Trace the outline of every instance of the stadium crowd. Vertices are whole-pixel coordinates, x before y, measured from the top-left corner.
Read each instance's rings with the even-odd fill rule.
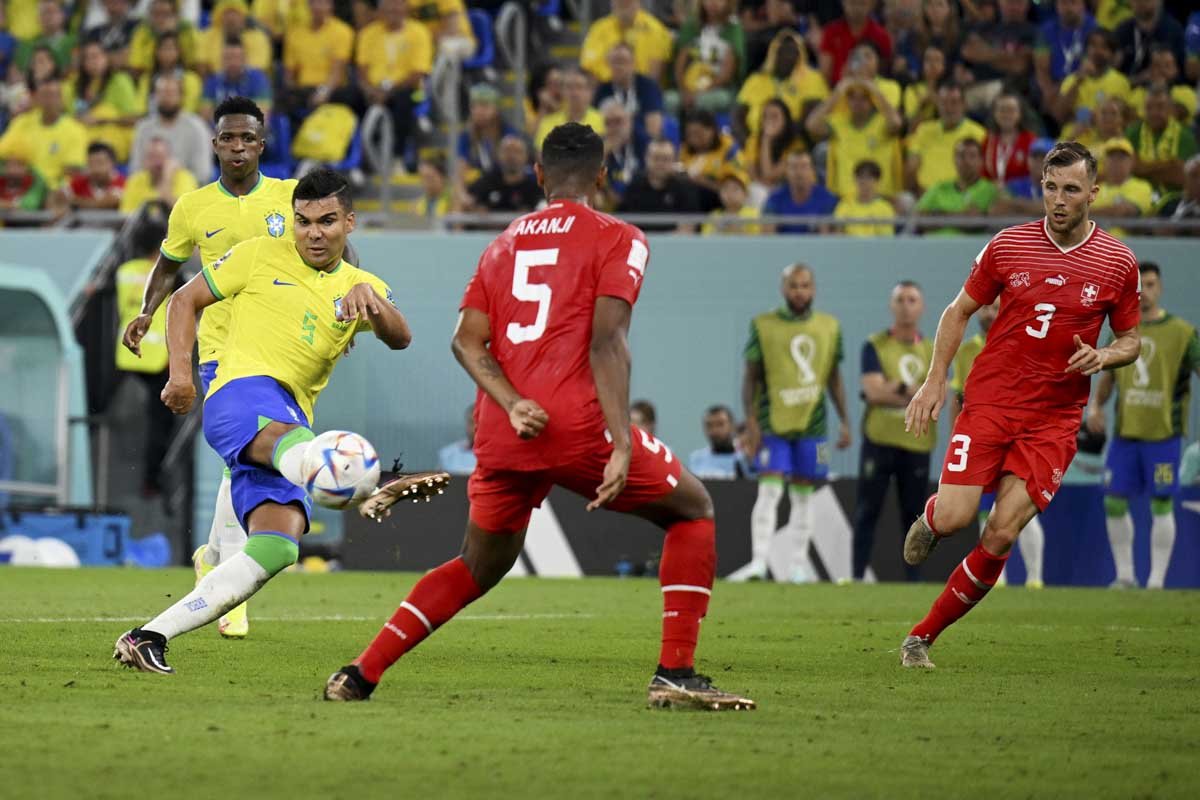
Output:
[[[528,1],[533,69],[521,103],[497,84],[503,65],[478,63],[472,15],[496,13],[498,2],[452,0],[8,0],[0,4],[0,210],[118,209],[129,213],[149,200],[167,201],[214,178],[210,125],[213,105],[234,93],[255,99],[271,116],[264,172],[284,177],[300,165],[345,163],[366,109],[380,105],[392,119],[400,179],[420,186],[412,211],[428,218],[458,211],[520,212],[541,201],[530,167],[547,132],[566,120],[586,122],[604,135],[609,179],[599,204],[620,213],[710,214],[700,232],[893,234],[898,216],[1040,214],[1039,161],[1056,139],[1076,139],[1093,149],[1103,165],[1095,212],[1100,217],[1200,218],[1200,160],[1197,156],[1197,83],[1200,79],[1200,15],[1189,3],[1158,0],[761,0],[613,0],[609,14],[597,3],[578,47],[549,47],[562,32],[557,4]],[[439,51],[464,61],[464,124],[457,141],[447,141],[426,85]],[[761,216],[828,216],[829,224],[767,224]],[[579,58],[539,62],[534,54],[577,52]],[[937,234],[963,230],[925,219],[923,230]],[[695,230],[666,220],[659,229]]]

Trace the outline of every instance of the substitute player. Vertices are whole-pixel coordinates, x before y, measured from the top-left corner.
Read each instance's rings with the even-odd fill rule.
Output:
[[[1190,372],[1200,369],[1200,343],[1195,326],[1167,312],[1159,304],[1162,291],[1161,271],[1158,265],[1147,261],[1140,266],[1142,284],[1140,337],[1141,349],[1137,360],[1131,365],[1103,375],[1088,410],[1086,424],[1094,434],[1106,431],[1104,407],[1116,386],[1118,397],[1116,431],[1107,453],[1105,506],[1108,534],[1116,568],[1115,587],[1136,587],[1133,556],[1133,525],[1128,506],[1130,496],[1150,494],[1152,515],[1151,540],[1151,566],[1146,588],[1163,589],[1176,533],[1172,499],[1179,489],[1179,468],[1190,397]]]
[[[335,365],[358,331],[368,330],[392,349],[404,349],[412,337],[404,316],[392,305],[390,288],[376,276],[343,261],[345,238],[355,227],[348,182],[334,171],[320,168],[302,177],[294,191],[294,237],[260,237],[236,246],[174,294],[168,306],[167,331],[171,376],[162,393],[164,403],[179,415],[188,413],[195,398],[191,360],[199,312],[227,298],[233,311],[223,343],[221,367],[209,388],[204,410],[204,437],[232,470],[231,495],[239,523],[250,533],[243,550],[208,572],[193,591],[145,625],[120,635],[113,658],[143,671],[171,674],[164,656],[168,640],[207,624],[245,600],[297,559],[299,537],[308,530],[308,503],[302,465],[312,438],[313,408]],[[434,480],[412,475],[422,488],[433,489]]]
[[[154,314],[170,293],[179,270],[198,248],[202,267],[209,267],[236,244],[260,236],[290,240],[292,235],[292,195],[297,181],[271,179],[259,173],[259,162],[265,147],[264,113],[251,99],[235,96],[223,100],[214,111],[216,134],[212,143],[220,168],[220,179],[180,197],[171,211],[166,238],[145,287],[140,315],[130,322],[124,333],[123,344],[140,357],[140,344],[147,332]],[[230,472],[226,469],[218,491],[209,541],[192,554],[198,581],[212,568],[242,551],[247,539],[234,512],[230,492]],[[218,303],[208,308],[201,319],[199,331],[200,391],[206,395],[218,369],[232,311],[230,303]],[[239,605],[218,621],[218,630],[223,636],[240,638],[249,634],[247,607]]]
[[[999,311],[999,300],[981,307],[976,316],[981,332],[963,342],[954,358],[949,386],[953,393],[949,421],[952,430],[963,407],[963,395],[966,381],[976,358],[982,350],[988,333]],[[1026,580],[1024,585],[1028,588],[1039,589],[1044,587],[1042,567],[1044,548],[1044,532],[1036,515],[1022,531],[1018,539],[1018,545],[1026,570]],[[985,493],[981,500],[978,517],[980,531],[985,530],[987,518],[994,503],[994,496]],[[1007,581],[1005,572],[1001,572],[997,585],[1004,585]]]
[[[922,564],[939,539],[966,526],[977,511],[983,491],[996,490],[996,502],[978,544],[952,574],[927,616],[914,627],[901,646],[901,663],[907,667],[933,668],[927,652],[940,633],[979,602],[996,582],[1019,532],[1052,500],[1074,455],[1082,409],[1088,398],[1091,374],[1132,363],[1137,356],[1140,282],[1136,259],[1128,248],[1089,219],[1089,208],[1097,193],[1095,157],[1081,144],[1059,143],[1045,157],[1042,179],[1046,217],[1001,231],[981,251],[962,290],[941,316],[929,375],[908,406],[905,426],[919,437],[939,415],[945,400],[947,370],[973,313],[1000,298],[1002,307],[966,383],[963,412],[957,419],[944,462],[939,490],[909,529],[903,555],[909,565]],[[1107,347],[1095,348],[1105,316],[1116,335]]]
[[[664,607],[660,664],[649,686],[650,704],[695,706],[708,709],[753,709],[753,701],[718,690],[692,667],[700,623],[707,610],[716,564],[713,506],[707,492],[664,444],[630,423],[629,406],[630,355],[626,335],[650,254],[641,230],[591,209],[589,200],[606,182],[603,141],[590,127],[569,123],[557,127],[545,138],[537,176],[548,201],[547,208],[519,218],[486,249],[465,292],[452,346],[456,356],[478,386],[476,452],[479,463],[469,482],[470,513],[462,554],[425,575],[356,661],[330,676],[325,689],[326,700],[367,700],[387,668],[501,580],[521,552],[531,512],[557,484],[591,499],[588,510],[606,507],[639,515],[666,529],[660,568]]]
[[[811,498],[816,483],[826,480],[829,462],[826,435],[826,392],[832,400],[840,421],[837,442],[839,450],[850,445],[850,433],[843,381],[839,367],[843,355],[840,325],[834,316],[811,309],[815,296],[815,277],[810,267],[797,263],[783,269],[780,288],[785,305],[752,318],[746,349],[742,396],[746,420],[746,452],[756,454],[759,475],[758,494],[751,516],[752,560],[728,577],[734,582],[766,578],[769,544],[776,529],[777,509],[787,484],[790,506],[789,518],[784,529],[792,544],[792,562],[787,575],[777,577],[795,582],[808,579],[807,556],[813,528]]]

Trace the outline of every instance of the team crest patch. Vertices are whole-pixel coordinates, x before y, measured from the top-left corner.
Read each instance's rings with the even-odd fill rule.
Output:
[[[284,216],[278,212],[273,212],[265,218],[267,227],[267,231],[269,235],[275,238],[282,237],[285,231],[286,222]]]
[[[1027,272],[1017,272],[1009,275],[1008,281],[1011,289],[1016,289],[1022,286],[1030,287],[1031,283],[1030,274]]]
[[[1100,292],[1100,288],[1096,283],[1086,282],[1083,286],[1081,293],[1081,301],[1084,306],[1090,306],[1098,297]]]

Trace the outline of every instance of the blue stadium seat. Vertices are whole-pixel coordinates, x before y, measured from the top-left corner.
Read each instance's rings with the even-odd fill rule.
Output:
[[[679,120],[675,116],[664,113],[663,118],[662,134],[663,138],[673,143],[678,148],[681,142],[681,133]]]
[[[495,58],[495,42],[493,22],[491,16],[486,12],[480,9],[469,9],[469,19],[477,44],[477,50],[473,56],[463,62],[463,68],[471,70],[484,68],[492,66]]]
[[[535,13],[540,17],[561,17],[562,5],[562,0],[544,0],[536,9]]]
[[[269,128],[267,136],[267,146],[260,163],[260,171],[266,176],[279,179],[291,178],[294,168],[294,161],[291,155],[292,138],[291,122],[287,115],[279,112],[271,112],[269,119]]]
[[[361,121],[355,128],[346,156],[342,161],[328,165],[338,172],[344,173],[360,167],[363,159],[363,147],[361,131]]]

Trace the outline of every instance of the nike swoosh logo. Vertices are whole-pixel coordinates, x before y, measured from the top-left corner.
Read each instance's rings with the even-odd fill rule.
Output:
[[[279,286],[294,286],[297,284],[280,281],[279,279],[274,279],[273,284]]]
[[[205,234],[206,238],[211,238],[219,233],[225,229],[223,228],[219,229],[210,232],[206,230]]]

